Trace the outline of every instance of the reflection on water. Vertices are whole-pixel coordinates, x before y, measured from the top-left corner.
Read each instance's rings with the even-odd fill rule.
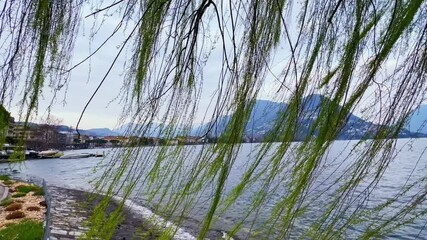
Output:
[[[95,166],[101,169],[106,166],[109,160],[108,154],[105,159],[100,158],[66,159],[49,159],[28,161],[24,164],[10,167],[19,170],[23,173],[43,177],[49,185],[84,190],[91,190],[90,180],[98,178],[102,171],[93,172]],[[399,151],[375,189],[369,196],[369,204],[377,204],[397,194],[401,188],[411,181],[427,175],[427,156],[423,156],[427,143],[427,139],[418,139],[408,146],[408,140],[400,139],[397,145]],[[337,141],[331,148],[322,164],[321,171],[316,173],[318,177],[313,183],[308,195],[313,196],[320,192],[326,192],[321,197],[316,199],[306,215],[315,218],[323,203],[327,202],[328,194],[336,189],[326,188],[340,176],[345,168],[353,161],[349,159],[343,160],[355,142],[351,141]],[[253,194],[263,186],[255,184],[239,198],[232,207],[219,218],[214,228],[226,230],[238,220],[242,218],[242,214],[248,211],[248,206],[251,202]],[[243,144],[241,150],[228,178],[225,192],[229,191],[241,180],[241,176],[253,160],[251,154],[258,144]],[[427,231],[422,230],[427,221],[425,218],[416,221],[388,237],[403,239],[427,239]],[[261,222],[265,220],[269,211],[281,197],[281,191],[284,191],[288,178],[280,175],[277,179],[277,191],[269,196],[261,212],[257,212],[257,221]],[[199,204],[191,211],[189,220],[184,223],[191,227],[195,227],[202,219],[206,211],[208,204],[202,204],[210,199],[210,195],[201,196]],[[311,218],[303,218],[296,224],[302,229],[309,224]],[[77,150],[72,152],[84,152],[97,153],[99,149]],[[363,190],[369,186],[361,185],[360,191],[355,193],[363,197]],[[250,216],[245,222],[248,227],[252,221]],[[0,168],[8,168],[8,164],[0,164]],[[355,233],[361,229],[354,229]],[[104,148],[105,154],[109,151]],[[406,199],[403,199],[402,205]]]

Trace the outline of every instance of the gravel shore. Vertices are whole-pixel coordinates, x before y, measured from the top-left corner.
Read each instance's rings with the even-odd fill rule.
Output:
[[[87,204],[90,193],[83,191],[53,186],[49,186],[48,188],[52,197],[51,216],[51,240],[64,240],[77,239],[88,230],[83,224],[92,213],[92,209],[97,205],[97,200],[82,208],[82,204]],[[124,210],[124,219],[117,228],[112,238],[113,240],[147,239],[158,239],[160,233],[148,229],[150,225],[145,219],[150,219],[147,215],[146,210],[141,210],[141,207],[135,206],[126,202]],[[196,239],[197,231],[195,231],[200,223],[193,220],[188,220],[183,223],[179,236],[175,236],[175,239],[186,240]],[[219,230],[210,230],[205,239],[223,239],[223,232]],[[118,204],[113,199],[107,209],[107,213],[112,211],[117,208]],[[101,195],[99,199],[103,197]],[[239,238],[233,238],[237,240]],[[141,213],[141,211],[146,213]]]

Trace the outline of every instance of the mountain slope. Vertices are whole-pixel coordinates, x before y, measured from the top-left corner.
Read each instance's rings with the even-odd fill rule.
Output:
[[[89,135],[100,137],[111,136],[117,136],[121,135],[121,134],[111,130],[108,128],[95,128],[91,129],[88,129],[85,131],[89,132]]]
[[[288,105],[284,103],[280,103],[264,100],[257,100],[254,106],[249,119],[246,125],[245,131],[246,135],[263,135],[273,128],[274,122],[279,113],[284,111]],[[204,135],[209,128],[209,135],[215,137],[219,136],[223,132],[224,132],[227,125],[231,118],[231,115],[226,115],[218,118],[216,122],[212,123],[212,122],[204,124],[196,128],[192,131],[193,135]]]
[[[245,135],[248,137],[254,137],[264,136],[269,133],[273,129],[276,117],[280,114],[285,112],[288,105],[284,103],[279,103],[262,100],[257,100],[245,129]],[[311,129],[318,119],[320,112],[320,106],[324,104],[331,107],[330,111],[340,111],[342,107],[338,105],[334,106],[331,101],[331,100],[321,95],[313,94],[302,99],[301,106],[302,109],[296,124],[296,135],[295,140],[301,140],[306,138],[311,133]],[[364,120],[349,112],[347,118],[347,122],[342,128],[336,139],[348,140],[352,139],[371,138],[380,126]],[[226,125],[232,117],[230,116],[223,116],[218,119],[216,123],[208,123],[198,128],[197,135],[203,135],[210,125],[211,129],[209,135],[213,137],[218,137],[225,129]],[[415,134],[406,129],[404,129],[400,132],[399,137],[419,137],[420,135]],[[318,134],[317,129],[312,133],[316,135]]]
[[[108,128],[95,128],[91,129],[83,130],[85,129],[79,129],[79,133],[82,135],[85,135],[97,137],[113,136],[117,136],[121,135],[120,133],[113,131]],[[72,132],[75,134],[78,132],[73,128],[72,130],[69,126],[61,125],[57,125],[57,130],[63,132]]]
[[[143,130],[144,128],[145,127],[141,124],[133,123],[126,123],[117,128],[112,130],[113,131],[121,135],[125,135],[127,132],[128,131],[134,129],[139,130]],[[162,124],[152,123],[149,129],[145,132],[144,136],[147,137],[158,137],[162,134],[160,134],[161,127],[163,126]]]

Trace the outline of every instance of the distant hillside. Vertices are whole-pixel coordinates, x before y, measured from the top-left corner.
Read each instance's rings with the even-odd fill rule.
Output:
[[[284,113],[288,105],[285,103],[279,103],[262,100],[258,100],[255,104],[248,122],[245,129],[245,135],[251,137],[257,137],[264,136],[269,133],[273,129],[276,117],[280,114]],[[315,123],[320,113],[320,107],[322,103],[332,107],[331,100],[321,95],[312,94],[302,99],[302,111],[297,121],[296,128],[297,135],[295,140],[303,139],[307,137],[313,124]],[[373,135],[380,126],[364,120],[349,112],[347,123],[343,127],[336,138],[345,140],[367,138],[372,137]],[[224,131],[227,124],[230,120],[232,116],[222,116],[214,123],[208,123],[198,127],[196,131],[198,135],[203,135],[209,128],[210,130],[209,136],[217,137]],[[403,129],[399,135],[399,137],[418,137],[420,136],[405,129]],[[336,106],[337,111],[341,109],[341,106]],[[315,136],[318,133],[314,132]]]
[[[100,137],[111,136],[120,136],[121,134],[111,130],[108,128],[94,128],[93,129],[89,129],[85,130],[88,131],[91,135]]]
[[[121,126],[117,128],[112,130],[114,132],[121,135],[125,135],[129,129],[139,130],[144,129],[144,126],[141,124],[126,123]],[[158,137],[160,134],[160,129],[162,125],[161,124],[153,123],[150,128],[145,132],[144,136],[149,137]]]
[[[121,134],[111,130],[108,128],[95,128],[91,129],[83,130],[85,129],[79,129],[79,133],[82,135],[94,136],[95,137],[115,136],[120,136]],[[74,129],[70,129],[70,127],[68,126],[62,125],[58,125],[57,127],[58,131],[69,132],[77,133],[78,132]]]
[[[279,113],[284,111],[287,107],[287,103],[280,103],[264,100],[257,100],[254,105],[253,110],[246,126],[245,131],[247,135],[263,135],[273,128],[274,121]],[[210,128],[210,136],[218,136],[225,130],[226,126],[230,120],[232,116],[224,116],[219,118],[215,123],[208,123],[195,128],[193,131],[193,135],[201,135],[205,133]]]
[[[284,113],[288,107],[288,103],[281,103],[264,100],[257,100],[245,128],[245,136],[260,139],[267,135],[273,129],[277,116]],[[302,99],[302,111],[297,121],[297,133],[296,140],[303,139],[307,137],[313,124],[315,123],[320,113],[320,107],[322,103],[332,107],[331,100],[321,95],[313,94]],[[364,120],[360,118],[352,113],[348,113],[348,118],[347,122],[343,127],[337,137],[337,139],[349,140],[352,139],[371,138],[380,126]],[[400,132],[399,137],[403,138],[408,137],[427,137],[427,126],[422,125],[427,119],[427,105],[421,105],[409,122],[408,127]],[[214,122],[201,125],[193,128],[190,135],[199,136],[205,135],[209,128],[209,136],[216,137],[223,133],[232,116],[230,115],[220,117]],[[113,135],[123,135],[130,127],[136,129],[141,128],[143,125],[127,123],[116,129],[111,130],[107,129],[96,129],[95,133],[99,136]],[[155,123],[144,135],[150,137],[156,137],[160,135],[160,129],[162,125]],[[335,110],[340,110],[341,106],[337,105]],[[417,130],[421,130],[420,134],[416,134]],[[95,129],[88,129],[89,133]],[[314,132],[315,136],[318,133]]]
[[[427,119],[427,105],[420,105],[414,112],[410,119],[409,120],[407,126],[408,130],[412,132],[418,132],[422,133],[427,134],[427,125],[426,127]]]

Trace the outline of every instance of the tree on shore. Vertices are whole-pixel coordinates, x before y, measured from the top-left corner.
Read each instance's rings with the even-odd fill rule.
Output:
[[[3,148],[3,144],[8,142],[9,139],[7,139],[9,127],[11,121],[10,119],[11,117],[9,112],[5,109],[3,105],[0,105],[0,140],[1,148]]]
[[[0,39],[3,52],[0,67],[0,102],[6,106],[11,102],[18,84],[24,85],[21,112],[27,122],[35,112],[44,86],[49,86],[55,91],[63,91],[75,66],[70,64],[79,23],[86,17],[95,18],[102,22],[109,19],[115,23],[115,29],[105,42],[122,30],[126,34],[117,50],[117,56],[106,69],[101,85],[127,48],[131,53],[126,60],[121,97],[123,117],[139,125],[129,126],[128,136],[145,136],[157,118],[164,122],[158,129],[163,139],[170,139],[178,135],[189,135],[202,95],[203,84],[214,82],[216,89],[211,101],[214,110],[205,117],[215,123],[219,116],[231,116],[217,142],[201,149],[163,146],[156,148],[139,147],[118,149],[96,186],[98,190],[106,193],[106,199],[95,210],[87,237],[109,239],[120,220],[120,209],[108,216],[104,215],[105,206],[115,192],[121,191],[127,199],[141,192],[168,219],[181,224],[189,212],[200,202],[202,193],[211,193],[204,203],[207,207],[197,236],[202,240],[213,227],[217,218],[224,215],[249,191],[251,196],[244,215],[228,229],[230,236],[238,235],[245,229],[254,235],[260,232],[262,238],[286,238],[293,237],[325,239],[344,238],[354,233],[359,238],[381,238],[418,219],[425,217],[426,189],[426,178],[409,179],[397,195],[366,208],[371,193],[383,179],[383,175],[396,153],[396,138],[414,109],[426,98],[427,42],[427,2],[422,0],[398,0],[394,1],[368,0],[345,1],[339,0],[271,1],[249,0],[245,1],[117,0],[112,2],[75,0],[70,1],[20,0],[0,2]],[[288,106],[275,120],[273,130],[267,139],[279,141],[277,145],[270,141],[255,148],[239,182],[229,190],[227,184],[240,150],[245,128],[256,100],[271,77],[278,86],[272,94],[277,101],[288,101]],[[380,126],[369,141],[361,140],[349,150],[344,160],[352,162],[332,182],[328,182],[324,192],[312,195],[314,183],[320,179],[329,150],[348,119],[349,113],[359,109]],[[317,117],[309,129],[311,133],[298,144],[291,143],[298,134],[296,130],[305,106],[304,97],[314,93],[324,94],[331,101],[321,102]],[[221,74],[215,79],[206,79],[211,53],[219,53],[220,65],[216,70]],[[297,227],[300,221],[313,211],[319,199],[324,199],[323,206],[303,229]],[[259,213],[270,204],[274,205],[264,218],[258,218]],[[82,64],[106,44],[100,43],[89,57],[76,65]],[[176,234],[176,229],[167,229],[165,236]],[[213,130],[211,125],[203,134],[208,137]],[[275,54],[287,56],[277,63]],[[94,10],[87,16],[82,16],[86,9]],[[273,68],[279,68],[279,75],[272,74]],[[350,232],[353,228],[361,229],[358,233]],[[405,199],[404,204],[397,206],[401,199]],[[274,202],[270,202],[271,195],[276,197]]]

